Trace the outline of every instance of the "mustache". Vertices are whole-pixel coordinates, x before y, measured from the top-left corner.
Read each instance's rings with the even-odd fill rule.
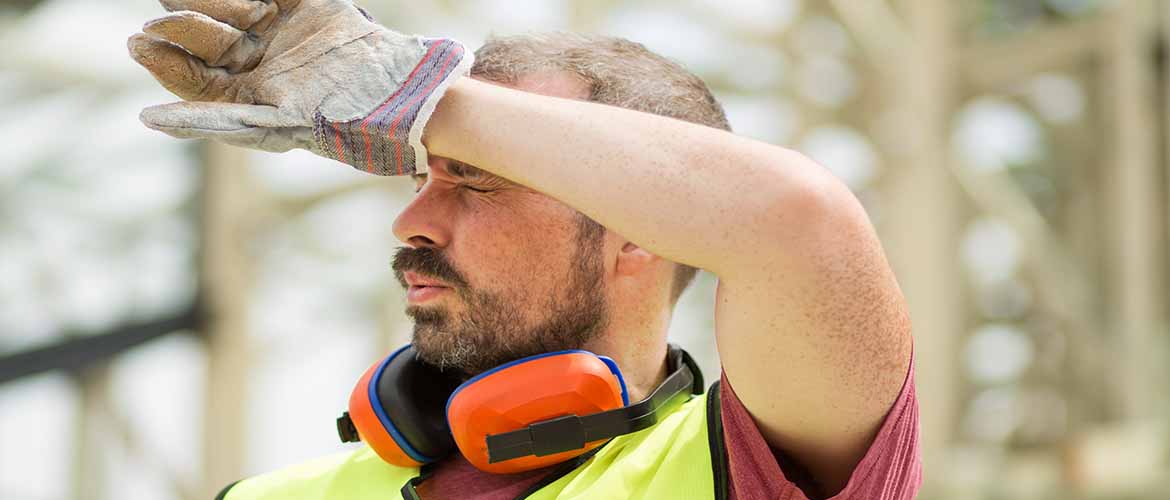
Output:
[[[392,261],[392,268],[396,278],[404,289],[409,287],[404,278],[404,272],[411,271],[442,281],[454,288],[464,288],[468,285],[462,276],[447,259],[443,253],[431,247],[414,248],[410,247],[399,247],[396,251]]]

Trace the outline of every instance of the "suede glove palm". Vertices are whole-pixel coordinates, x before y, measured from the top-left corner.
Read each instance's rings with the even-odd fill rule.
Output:
[[[299,147],[378,175],[405,175],[427,172],[426,152],[421,141],[423,128],[448,85],[469,71],[474,56],[455,40],[402,35],[375,23],[348,0],[160,0],[172,14],[149,22],[127,42],[131,55],[165,87],[185,101],[145,108],[139,117],[148,127],[182,138],[207,138],[277,153]]]

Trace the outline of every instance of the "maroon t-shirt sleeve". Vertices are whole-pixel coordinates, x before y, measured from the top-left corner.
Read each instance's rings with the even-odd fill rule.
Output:
[[[788,460],[780,450],[774,450],[767,444],[749,413],[735,393],[724,373],[721,378],[720,401],[724,440],[728,456],[729,498],[741,500],[810,500],[819,500],[816,485],[799,465]],[[915,393],[912,354],[910,365],[901,391],[885,418],[868,450],[853,471],[847,485],[831,500],[909,500],[914,498],[922,483],[922,462],[919,442],[918,405]]]

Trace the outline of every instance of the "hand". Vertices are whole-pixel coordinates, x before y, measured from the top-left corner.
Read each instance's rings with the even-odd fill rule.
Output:
[[[426,172],[426,152],[421,143],[422,129],[447,86],[469,71],[473,58],[458,41],[404,35],[380,26],[347,0],[160,0],[171,14],[149,22],[127,42],[132,58],[148,69],[163,86],[185,101],[145,108],[140,118],[148,127],[182,138],[209,138],[236,145],[278,153],[299,147],[380,175],[403,175]]]

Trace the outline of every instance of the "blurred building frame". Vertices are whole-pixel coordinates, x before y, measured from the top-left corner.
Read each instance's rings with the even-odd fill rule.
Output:
[[[939,475],[959,473],[952,448],[964,396],[960,339],[972,326],[971,301],[963,299],[958,230],[973,211],[993,215],[1013,226],[1025,242],[1025,258],[1042,308],[1068,335],[1067,389],[1113,381],[1099,393],[1066,391],[1070,404],[1067,441],[1045,451],[1005,451],[1003,469],[1030,467],[1057,472],[1061,492],[1052,498],[1114,498],[1155,489],[1165,495],[1165,443],[1160,446],[1161,453],[1116,464],[1135,439],[1165,439],[1166,405],[1165,363],[1167,256],[1165,244],[1167,153],[1165,37],[1170,27],[1170,4],[1142,1],[1121,1],[1089,18],[1044,26],[1002,40],[963,42],[957,25],[963,12],[958,3],[929,0],[904,0],[900,17],[887,2],[833,0],[832,10],[859,42],[890,101],[900,103],[899,130],[905,130],[913,143],[886,153],[893,171],[884,188],[891,204],[886,218],[897,221],[879,230],[910,303],[916,336],[917,363],[928,486],[925,493],[942,498],[982,498]],[[1091,117],[1103,125],[1106,150],[1083,183],[1104,187],[1100,201],[1069,204],[1070,232],[1051,227],[1006,172],[976,173],[960,166],[949,145],[950,121],[965,98],[1002,89],[1043,72],[1091,66],[1100,102]],[[1098,270],[1101,254],[1119,266]],[[1096,205],[1102,213],[1085,213],[1086,207]],[[952,296],[938,290],[956,290]]]
[[[976,321],[959,246],[966,221],[976,213],[993,215],[1009,223],[1022,236],[1026,269],[1035,286],[1037,307],[1067,335],[1065,392],[1069,405],[1067,440],[1047,446],[1002,449],[1003,467],[1051,473],[1059,491],[1043,490],[1053,498],[1137,498],[1144,494],[1170,495],[1167,460],[1170,413],[1167,397],[1167,284],[1170,158],[1170,65],[1165,62],[1170,31],[1170,4],[1151,0],[1121,0],[1091,16],[993,40],[971,40],[961,35],[962,3],[934,0],[834,0],[805,3],[805,9],[839,20],[860,48],[875,89],[866,102],[837,116],[871,131],[878,122],[906,133],[877,147],[888,170],[879,187],[886,204],[878,229],[910,304],[915,329],[917,376],[926,467],[925,498],[986,498],[957,478],[970,447],[956,440],[964,402],[971,394],[960,370],[963,339]],[[203,145],[201,300],[208,358],[203,477],[187,478],[166,472],[179,499],[212,498],[219,488],[245,475],[245,402],[249,370],[264,353],[246,335],[255,261],[249,240],[270,214],[302,211],[330,197],[371,185],[357,185],[300,200],[266,194],[248,175],[248,154],[229,146]],[[1083,158],[1090,176],[1074,180],[1084,193],[1103,188],[1098,199],[1067,204],[1066,223],[1054,228],[1007,172],[975,173],[960,166],[951,147],[952,119],[967,98],[1008,86],[1041,72],[1091,66],[1096,103],[1091,112],[1107,141],[1099,161]],[[81,385],[83,415],[77,421],[80,433],[73,492],[102,491],[91,435],[113,431],[129,451],[137,448],[134,433],[111,405],[102,362],[88,359]],[[1125,471],[1112,468],[1131,445],[1149,439],[1161,439],[1161,455],[1127,458]],[[0,373],[24,359],[23,367],[62,368],[18,354],[0,358]],[[581,28],[591,28],[591,17],[610,4],[578,1]],[[810,107],[798,110],[814,124],[825,111]],[[398,326],[388,319],[382,328],[387,341]],[[1030,491],[1025,483],[1004,491]],[[893,117],[878,116],[892,108],[900,111]],[[1021,479],[1008,474],[1005,483]]]

